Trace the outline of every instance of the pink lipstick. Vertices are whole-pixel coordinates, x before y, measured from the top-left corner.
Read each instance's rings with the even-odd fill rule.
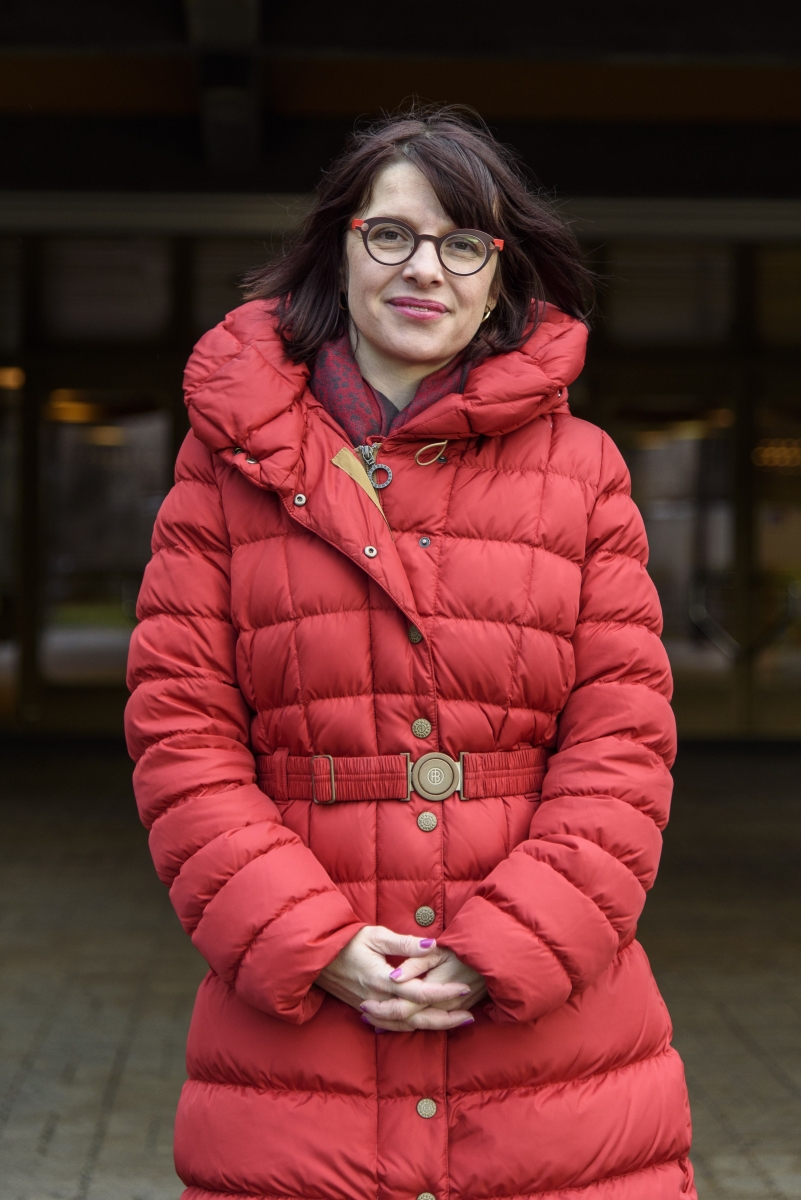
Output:
[[[410,318],[417,320],[432,320],[440,317],[448,312],[447,307],[439,302],[425,298],[403,296],[390,299],[387,303]]]

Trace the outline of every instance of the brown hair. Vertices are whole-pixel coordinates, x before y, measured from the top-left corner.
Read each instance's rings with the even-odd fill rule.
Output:
[[[468,350],[471,361],[517,348],[530,321],[533,301],[535,323],[542,301],[549,301],[568,314],[584,320],[591,306],[592,275],[583,263],[576,238],[550,201],[532,191],[513,152],[498,143],[480,119],[448,106],[414,107],[399,115],[387,117],[352,135],[349,144],[318,185],[316,203],[297,234],[288,242],[282,255],[246,276],[246,299],[277,298],[280,335],[291,360],[311,362],[323,344],[346,331],[348,316],[340,306],[342,249],[349,222],[367,204],[376,175],[388,164],[406,158],[422,172],[456,227],[480,229],[506,242],[500,258],[498,301],[489,319],[480,326]]]

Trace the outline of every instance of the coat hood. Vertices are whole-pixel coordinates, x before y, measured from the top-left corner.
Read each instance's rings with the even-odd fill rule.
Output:
[[[185,396],[194,434],[216,454],[238,446],[263,463],[267,457],[290,468],[291,446],[298,454],[304,424],[311,408],[325,414],[308,388],[309,368],[286,358],[276,327],[274,305],[255,300],[231,312],[222,323],[200,338],[185,371]],[[437,438],[458,439],[506,434],[549,412],[566,410],[566,388],[582,370],[587,336],[586,325],[547,304],[543,318],[519,349],[484,361],[470,372],[464,393],[442,398],[386,440],[410,441]]]

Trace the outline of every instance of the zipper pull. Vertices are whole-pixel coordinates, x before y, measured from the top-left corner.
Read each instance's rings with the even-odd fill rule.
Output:
[[[391,468],[387,464],[376,462],[376,451],[380,449],[380,445],[376,447],[365,445],[359,445],[356,449],[363,461],[371,484],[375,490],[380,490],[386,487],[391,483],[393,476]],[[375,478],[375,472],[380,470],[386,473],[385,481],[378,483]]]

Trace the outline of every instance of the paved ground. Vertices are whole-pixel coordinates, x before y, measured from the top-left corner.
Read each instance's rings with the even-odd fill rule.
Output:
[[[183,1047],[192,1001],[204,965],[180,929],[149,861],[145,834],[133,813],[129,765],[120,751],[45,755],[33,751],[3,756],[0,871],[0,963],[0,1198],[6,1200],[171,1200],[182,1192],[172,1167],[171,1134],[174,1107],[184,1076]]]
[[[171,1168],[171,1119],[183,1076],[183,1042],[194,991],[204,967],[178,927],[147,857],[144,834],[133,817],[128,765],[118,749],[22,751],[4,747],[0,786],[0,1200],[176,1200],[182,1189]],[[696,1125],[695,1161],[702,1200],[787,1200],[801,1196],[801,877],[798,867],[801,836],[801,750],[724,751],[687,748],[680,759],[676,802],[660,880],[642,926],[642,936],[676,1023],[676,1043],[686,1060]]]
[[[801,1197],[801,812],[801,749],[739,752],[686,747],[679,757],[673,818],[667,832],[662,869],[639,932],[674,1020],[676,1045],[685,1060],[694,1119],[694,1160],[701,1200],[782,1200]]]

